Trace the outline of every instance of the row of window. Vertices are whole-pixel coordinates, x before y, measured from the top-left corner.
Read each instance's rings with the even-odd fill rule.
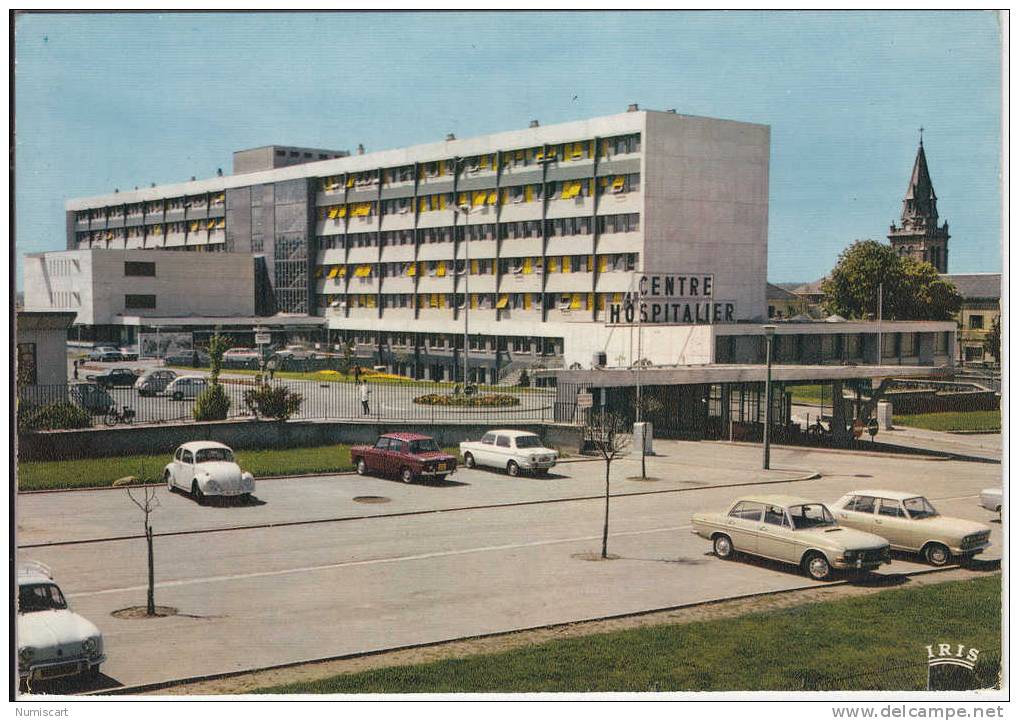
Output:
[[[637,261],[637,253],[621,253],[615,254],[536,257],[502,258],[496,263],[494,259],[471,259],[469,275],[491,275],[498,266],[500,274],[526,275],[547,273],[591,273],[596,269],[600,273],[635,271]],[[467,266],[463,259],[369,264],[318,266],[315,271],[315,278],[336,279],[349,277],[367,279],[374,277],[445,277],[449,275],[464,275]]]
[[[77,211],[75,217],[77,223],[112,220],[173,211],[178,210],[206,210],[211,207],[219,207],[225,204],[225,193],[221,191],[190,196],[182,196],[154,201],[134,203],[130,204]]]
[[[608,305],[623,303],[623,293],[575,293],[545,293],[469,294],[470,310],[512,310],[537,311],[546,310],[577,311],[604,311]],[[460,293],[387,294],[383,295],[349,293],[345,294],[326,294],[318,296],[318,305],[322,308],[347,309],[388,309],[465,309],[465,295]]]
[[[383,345],[393,348],[452,349],[463,349],[463,334],[413,333],[391,333],[387,332],[377,333],[365,331],[351,331],[346,334],[345,340],[360,345],[374,346]],[[562,339],[495,336],[473,336],[469,337],[469,349],[474,350],[512,350],[513,352],[524,353],[539,351],[550,352],[556,347],[561,354]]]
[[[77,240],[78,244],[89,243],[97,243],[134,238],[178,234],[192,234],[225,229],[226,222],[224,218],[196,221],[184,221],[178,222],[100,231],[84,232],[77,233]]]
[[[503,169],[533,166],[551,162],[567,162],[593,159],[596,149],[594,140],[587,140],[504,151],[500,155]],[[320,189],[327,193],[375,186],[381,181],[383,185],[415,181],[415,164],[402,166],[334,175],[320,179]],[[495,152],[459,159],[448,159],[417,164],[416,178],[420,180],[452,176],[459,172],[464,176],[496,171],[500,158]],[[640,152],[641,139],[638,133],[601,139],[598,149],[599,159],[610,159],[614,157]]]
[[[596,191],[600,195],[606,193],[617,195],[640,191],[640,173],[634,173],[594,179],[559,181],[544,184],[544,199],[549,200],[567,200],[593,196]],[[456,194],[456,207],[477,208],[489,206],[530,203],[542,199],[542,187],[541,183],[506,187],[501,189],[485,189]],[[318,220],[339,220],[349,217],[372,217],[378,214],[379,202],[371,201],[319,207]],[[454,208],[454,193],[436,193],[417,197],[417,210],[419,214]],[[415,210],[415,199],[411,197],[381,200],[382,215],[410,215]]]
[[[452,242],[454,235],[454,226],[437,227],[376,232],[354,233],[318,237],[318,248],[323,249],[375,247],[380,241],[383,247],[414,245],[416,236],[421,244]],[[591,234],[593,228],[597,228],[599,234],[607,234],[638,231],[640,227],[639,213],[596,216],[596,220],[590,216],[550,219],[545,221],[545,230],[547,237],[566,237]],[[477,241],[542,237],[542,221],[538,220],[456,226],[456,237],[461,241],[465,239]]]

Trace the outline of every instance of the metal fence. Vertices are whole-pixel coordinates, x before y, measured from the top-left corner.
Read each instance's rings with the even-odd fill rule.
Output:
[[[481,386],[471,395],[465,395],[459,386],[451,383],[422,381],[406,382],[367,381],[363,386],[352,382],[276,379],[268,384],[274,387],[284,386],[303,397],[300,410],[291,418],[297,420],[345,420],[447,422],[508,421],[552,421],[555,389],[526,388],[517,386]],[[18,389],[19,428],[30,430],[40,427],[31,420],[58,403],[68,403],[86,411],[92,427],[114,424],[119,421],[109,411],[129,409],[130,422],[141,424],[194,422],[195,397],[174,397],[165,392],[143,396],[133,387],[104,388],[92,382],[46,386],[26,386]],[[251,418],[255,416],[244,395],[261,384],[255,378],[221,377],[221,384],[230,402],[227,419]],[[362,387],[367,393],[367,404],[362,399]]]

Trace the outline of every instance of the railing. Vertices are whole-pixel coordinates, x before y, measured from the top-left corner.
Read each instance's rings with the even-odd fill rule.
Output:
[[[373,379],[367,375],[364,385],[346,380],[303,378],[276,378],[267,384],[276,387],[284,386],[304,399],[292,420],[335,420],[452,422],[552,421],[555,389],[481,385],[464,394],[458,383]],[[173,393],[173,389],[143,395],[133,387],[103,387],[91,381],[62,385],[19,387],[18,426],[25,430],[45,430],[61,427],[62,421],[50,419],[72,417],[95,428],[122,422],[109,413],[114,409],[122,413],[126,406],[131,424],[152,424],[194,422],[195,392]],[[243,376],[226,372],[219,380],[230,402],[227,419],[257,418],[245,400],[245,393],[263,384],[253,375]],[[54,404],[67,403],[85,412],[53,414]],[[363,402],[362,388],[366,391],[367,403]],[[426,395],[435,403],[424,403]]]

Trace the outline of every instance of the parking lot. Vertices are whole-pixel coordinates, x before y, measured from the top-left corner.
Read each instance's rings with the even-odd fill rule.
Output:
[[[140,515],[121,489],[20,495],[17,507],[19,559],[36,559],[50,565],[76,611],[98,624],[106,639],[108,659],[100,685],[140,684],[641,611],[742,595],[816,585],[793,568],[758,560],[721,561],[711,554],[709,542],[690,534],[691,513],[722,509],[741,493],[791,493],[829,502],[858,487],[886,488],[927,494],[941,512],[991,524],[993,545],[983,561],[1001,558],[1001,527],[994,514],[978,507],[977,493],[1000,482],[1000,465],[794,449],[773,449],[773,472],[759,471],[759,447],[717,443],[659,442],[648,470],[658,481],[629,480],[639,473],[639,458],[629,457],[613,465],[610,551],[619,559],[598,563],[584,559],[600,547],[605,465],[594,460],[560,464],[551,479],[515,478],[485,470],[462,470],[442,484],[403,484],[396,480],[345,475],[259,481],[253,503],[199,506],[187,496],[159,491],[160,507],[155,511],[157,603],[177,607],[178,616],[128,621],[111,617],[113,611],[145,602],[145,548]],[[909,584],[908,574],[929,569],[916,558],[901,555],[877,574],[888,584]]]

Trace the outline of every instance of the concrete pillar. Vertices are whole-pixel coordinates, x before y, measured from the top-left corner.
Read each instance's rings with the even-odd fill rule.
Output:
[[[841,381],[832,381],[832,403],[833,407],[831,424],[833,444],[837,446],[848,446],[852,437],[851,432],[847,427],[845,415],[845,404],[842,397],[843,389],[843,385]]]

